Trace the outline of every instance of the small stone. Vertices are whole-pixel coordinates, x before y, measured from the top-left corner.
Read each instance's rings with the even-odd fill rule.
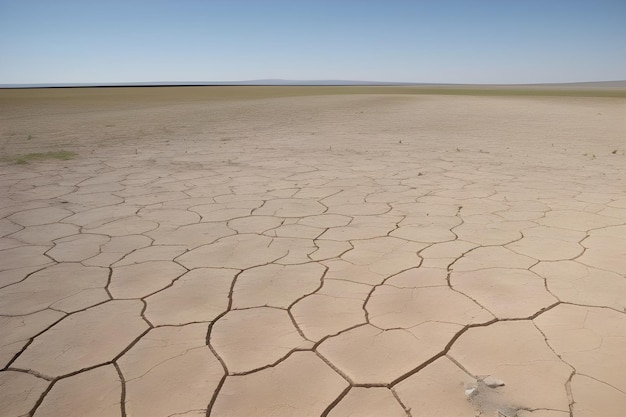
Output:
[[[498,409],[497,412],[497,417],[516,417],[517,415],[517,410],[508,408],[506,409]]]
[[[491,376],[488,376],[481,381],[487,386],[491,388],[495,388],[506,385],[503,381],[498,379]]]

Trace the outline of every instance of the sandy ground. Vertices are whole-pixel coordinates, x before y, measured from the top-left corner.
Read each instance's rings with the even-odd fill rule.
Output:
[[[626,98],[492,97],[412,95],[340,95],[272,97],[219,94],[207,98],[199,90],[149,89],[0,91],[0,270],[0,416],[164,416],[391,416],[623,417],[626,402]],[[77,152],[76,158],[15,164],[18,155],[63,150]]]

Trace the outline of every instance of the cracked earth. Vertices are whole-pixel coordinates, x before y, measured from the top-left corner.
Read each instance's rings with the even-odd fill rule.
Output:
[[[74,160],[0,165],[0,253],[0,416],[28,416],[185,417],[218,416],[622,417],[626,408],[626,141],[624,99],[419,96],[321,96],[285,98],[142,102],[141,93],[131,99],[93,97],[48,101],[34,97],[14,103],[2,113],[2,153],[12,154],[63,147],[79,154]]]

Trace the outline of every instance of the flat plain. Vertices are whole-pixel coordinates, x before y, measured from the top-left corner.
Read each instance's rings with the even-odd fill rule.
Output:
[[[0,416],[155,417],[245,416],[580,417],[623,417],[626,406],[626,100],[623,90],[429,88],[389,87],[192,87],[0,90]]]

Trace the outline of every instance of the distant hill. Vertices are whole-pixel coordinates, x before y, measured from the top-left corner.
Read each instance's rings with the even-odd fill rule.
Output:
[[[304,86],[308,85],[315,86],[331,86],[338,85],[342,86],[347,85],[365,85],[369,86],[374,85],[419,85],[415,83],[397,82],[358,81],[354,80],[293,80],[271,79],[262,79],[258,80],[237,81],[229,82],[215,82],[209,84],[222,85],[269,85],[273,86],[288,85]]]
[[[347,80],[294,80],[272,79],[260,79],[258,80],[230,81],[190,81],[142,82],[107,83],[52,83],[30,84],[0,84],[0,88],[51,88],[74,87],[140,87],[163,86],[409,86],[455,88],[483,88],[504,87],[511,88],[592,89],[596,90],[613,89],[626,90],[626,80],[566,83],[520,84],[470,84],[436,83],[389,82]]]
[[[52,83],[30,84],[0,84],[0,88],[44,88],[67,87],[129,87],[172,86],[355,86],[396,85],[400,86],[405,85],[422,85],[417,83],[393,82],[360,81],[344,80],[293,80],[271,79],[260,79],[258,80],[230,81],[176,81],[154,82],[135,82],[113,83]]]

